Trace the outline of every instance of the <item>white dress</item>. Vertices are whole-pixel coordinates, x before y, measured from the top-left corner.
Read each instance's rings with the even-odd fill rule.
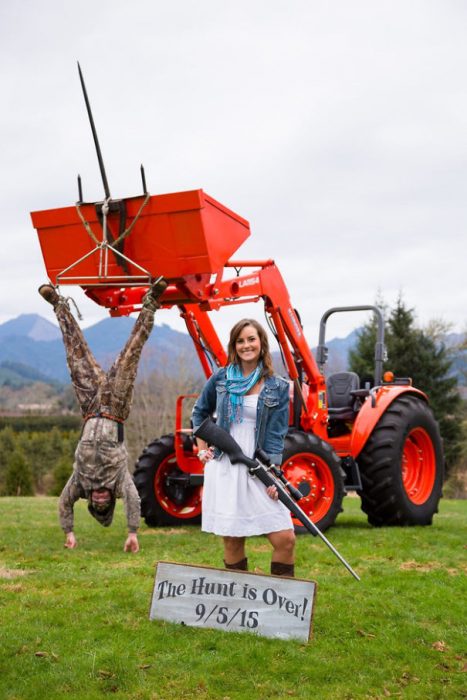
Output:
[[[202,530],[218,535],[240,537],[265,534],[293,528],[291,514],[283,504],[270,498],[266,492],[266,488],[257,478],[253,478],[243,464],[232,465],[227,455],[223,454],[220,459],[212,460],[205,465],[202,505]],[[235,422],[231,425],[230,432],[247,457],[253,457],[255,445],[255,435],[256,413],[258,394],[244,396],[243,419],[240,423]]]

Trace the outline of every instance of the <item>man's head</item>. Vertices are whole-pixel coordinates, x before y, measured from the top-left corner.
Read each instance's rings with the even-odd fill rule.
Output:
[[[108,488],[100,487],[90,491],[88,499],[88,509],[91,515],[102,525],[106,527],[110,525],[112,521],[115,504],[115,496]]]
[[[91,491],[91,502],[95,510],[100,513],[106,513],[109,509],[111,505],[112,501],[112,495],[109,489],[103,487],[98,489]]]

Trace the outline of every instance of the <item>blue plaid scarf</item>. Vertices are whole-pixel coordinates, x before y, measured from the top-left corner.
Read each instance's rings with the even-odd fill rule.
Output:
[[[229,395],[228,413],[229,423],[236,422],[242,422],[243,416],[243,409],[244,397],[258,381],[262,377],[263,367],[262,362],[259,362],[255,370],[245,377],[243,375],[240,367],[236,364],[231,364],[227,366],[226,373],[226,389]]]

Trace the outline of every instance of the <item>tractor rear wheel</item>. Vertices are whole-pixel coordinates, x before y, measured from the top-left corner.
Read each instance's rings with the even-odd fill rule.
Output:
[[[183,479],[170,481],[169,477],[184,476],[177,464],[173,435],[164,435],[147,446],[137,461],[133,478],[141,499],[141,513],[148,525],[152,526],[192,524],[200,523],[202,486],[190,486],[183,483]],[[189,449],[190,438],[186,438],[185,449]]]
[[[376,526],[391,525],[430,525],[441,497],[444,472],[444,463],[442,443],[437,422],[425,401],[413,395],[405,394],[395,399],[378,422],[358,459],[362,479],[361,506],[371,524]]]
[[[286,435],[282,468],[287,479],[302,492],[303,498],[297,503],[305,513],[320,530],[324,531],[334,524],[338,514],[342,511],[342,502],[344,495],[344,478],[339,459],[331,445],[314,435],[298,430],[292,430]],[[295,531],[299,533],[308,533],[307,529],[297,520],[293,518]]]

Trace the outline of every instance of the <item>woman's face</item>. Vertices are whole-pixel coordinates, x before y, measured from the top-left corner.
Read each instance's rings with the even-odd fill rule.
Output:
[[[261,342],[257,331],[252,325],[246,325],[237,338],[235,344],[235,349],[238,357],[241,363],[246,363],[250,365],[256,365],[259,361],[261,353]]]

